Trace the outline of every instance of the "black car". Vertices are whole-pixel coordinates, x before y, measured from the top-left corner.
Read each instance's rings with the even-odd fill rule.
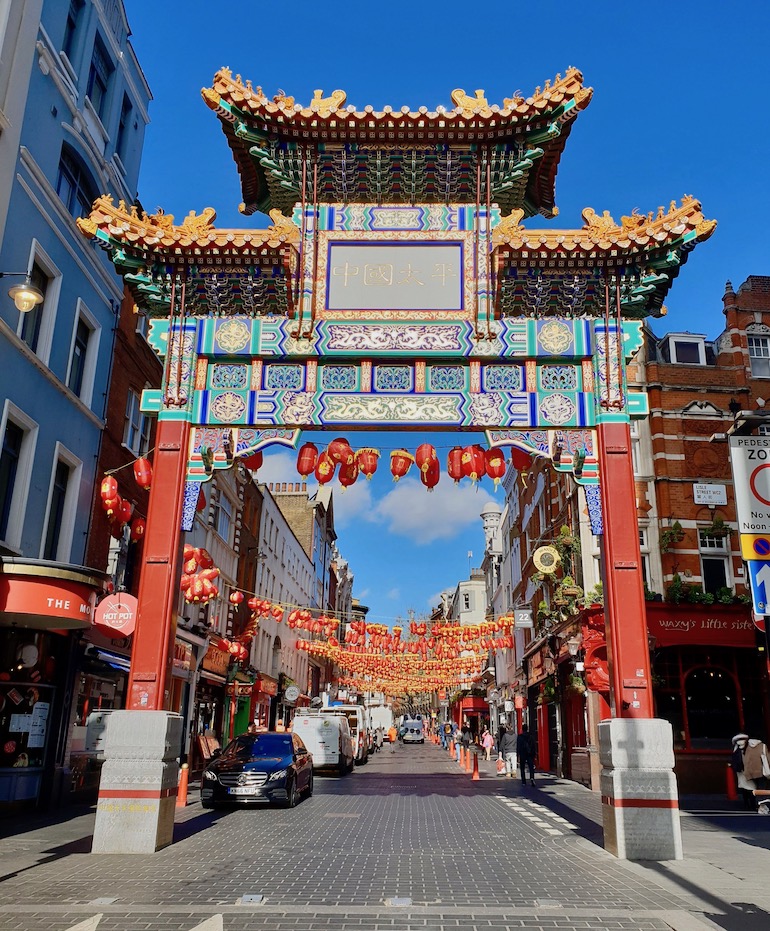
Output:
[[[204,769],[201,784],[201,803],[203,808],[213,808],[220,804],[247,804],[257,802],[279,802],[288,807],[294,807],[300,794],[313,795],[313,766],[312,755],[298,736],[290,733],[264,732],[236,737]]]

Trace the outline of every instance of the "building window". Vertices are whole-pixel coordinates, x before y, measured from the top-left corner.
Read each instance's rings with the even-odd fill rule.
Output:
[[[126,418],[123,443],[137,456],[143,456],[149,449],[151,423],[149,417],[142,413],[140,407],[140,394],[129,389],[126,410]]]
[[[102,119],[104,114],[111,75],[114,69],[105,49],[98,38],[95,43],[89,74],[87,89],[87,95],[96,114]]]
[[[770,337],[748,335],[748,346],[751,372],[754,377],[770,377]]]
[[[669,337],[669,344],[670,360],[672,363],[687,364],[694,364],[705,365],[705,349],[703,339],[686,335],[673,335]]]
[[[132,115],[132,107],[128,98],[124,96],[122,104],[116,142],[116,153],[125,166],[126,157],[126,153],[129,131]]]
[[[69,388],[79,397],[82,389],[89,339],[92,332],[83,319],[79,319],[76,328],[70,364],[70,371],[67,383]]]
[[[641,566],[644,584],[649,588],[650,586],[650,573],[648,533],[646,528],[638,528],[641,560]]]
[[[711,536],[700,530],[699,535],[699,543],[702,571],[702,587],[704,592],[715,594],[722,588],[730,587],[728,569],[728,553],[726,540],[730,538]]]
[[[463,595],[463,606],[464,610],[470,610],[470,595],[467,593]]]
[[[65,29],[62,47],[63,52],[72,64],[75,48],[75,40],[78,29],[80,15],[84,4],[84,0],[70,0],[69,8],[65,25]]]
[[[214,528],[222,539],[226,542],[230,544],[230,534],[232,523],[232,505],[228,497],[224,494],[220,493],[213,515]]]
[[[38,264],[34,263],[30,277],[31,283],[43,293],[44,301],[38,304],[30,311],[22,315],[20,337],[33,352],[37,352],[40,342],[41,327],[45,311],[47,290],[48,290],[49,278]]]
[[[24,430],[17,424],[10,420],[6,423],[0,455],[0,539],[5,540],[8,528],[24,438]]]
[[[63,147],[60,159],[56,187],[57,193],[69,213],[76,219],[89,215],[92,205],[96,198],[96,190],[89,173],[83,164],[68,147]]]
[[[87,404],[91,402],[98,348],[100,328],[83,303],[79,300],[73,337],[67,381],[68,388]]]
[[[64,520],[64,513],[70,477],[70,468],[67,463],[62,460],[58,460],[54,472],[54,477],[51,494],[43,553],[43,559],[55,560],[58,554],[62,528]]]

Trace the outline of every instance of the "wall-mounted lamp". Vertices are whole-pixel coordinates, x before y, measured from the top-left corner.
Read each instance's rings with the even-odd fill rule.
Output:
[[[15,285],[9,289],[8,293],[19,312],[26,313],[32,310],[36,306],[44,301],[44,294],[36,287],[31,282],[30,275],[26,272],[12,273],[4,272],[0,272],[0,278],[12,276],[13,277],[25,277],[24,283],[19,285]]]
[[[582,635],[576,635],[571,637],[567,641],[567,646],[569,653],[569,655],[573,657],[577,655],[582,645]]]

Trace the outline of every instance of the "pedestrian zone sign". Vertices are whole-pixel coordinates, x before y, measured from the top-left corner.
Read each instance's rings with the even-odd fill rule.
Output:
[[[754,612],[759,615],[768,615],[768,599],[770,599],[770,560],[763,561],[752,560],[747,562]]]
[[[770,534],[770,436],[730,436],[730,451],[734,483],[739,533],[759,535]]]

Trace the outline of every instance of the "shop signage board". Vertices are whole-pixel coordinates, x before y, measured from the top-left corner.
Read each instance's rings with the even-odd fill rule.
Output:
[[[137,597],[122,592],[107,596],[101,600],[94,611],[93,623],[100,631],[111,637],[127,637],[133,634],[135,628],[138,605]]]
[[[654,638],[658,647],[694,645],[708,645],[726,647],[754,647],[754,626],[747,607],[719,606],[676,606],[651,602],[646,605],[646,613],[648,634]]]
[[[730,436],[730,453],[734,482],[738,523],[740,534],[770,534],[770,436]]]

